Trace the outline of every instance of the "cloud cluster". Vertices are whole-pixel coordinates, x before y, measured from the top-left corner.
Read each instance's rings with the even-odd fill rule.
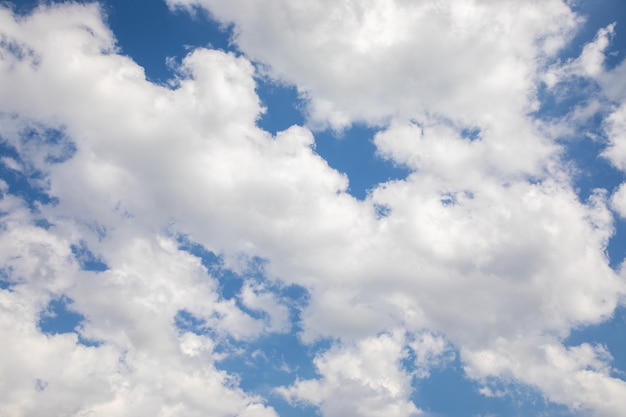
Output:
[[[0,381],[17,381],[2,390],[3,415],[43,415],[51,410],[74,415],[202,415],[260,417],[277,415],[260,397],[241,391],[235,378],[216,368],[216,345],[222,337],[243,341],[291,329],[289,310],[279,295],[256,281],[246,282],[234,300],[221,297],[215,280],[197,257],[177,247],[179,235],[223,256],[225,267],[244,272],[248,259],[267,259],[263,272],[274,285],[300,285],[308,291],[308,304],[300,307],[303,344],[327,337],[337,343],[314,359],[319,376],[278,388],[287,399],[317,404],[325,415],[410,416],[420,412],[411,401],[411,376],[427,377],[430,367],[445,363],[451,345],[458,350],[468,376],[480,381],[499,379],[536,387],[552,401],[607,417],[617,416],[626,406],[626,384],[611,375],[610,356],[601,346],[564,347],[562,342],[573,328],[607,320],[625,294],[624,279],[609,266],[605,251],[614,228],[606,191],[597,190],[587,202],[577,197],[559,148],[528,113],[535,108],[537,86],[548,61],[569,38],[578,20],[564,2],[465,1],[395,2],[175,1],[171,6],[204,6],[220,20],[235,23],[235,42],[244,55],[200,48],[192,51],[180,64],[169,87],[148,82],[138,64],[119,53],[97,5],[65,4],[40,7],[27,17],[17,17],[8,8],[0,8],[0,137],[20,156],[3,162],[11,168],[37,174],[35,184],[56,201],[30,210],[22,200],[3,191],[2,269],[10,286],[2,291],[2,334],[11,342],[1,346]],[[256,61],[268,75],[295,85],[308,101],[310,126],[343,129],[355,121],[384,126],[374,139],[379,155],[412,170],[408,178],[378,184],[362,202],[347,194],[348,177],[332,168],[314,151],[315,139],[308,127],[294,126],[273,136],[256,125],[264,109],[255,91]],[[37,320],[50,301],[65,296],[72,300],[71,308],[85,317],[78,333],[95,345],[81,344],[76,334],[44,335]],[[621,104],[606,121],[612,144],[606,155],[619,167],[625,111]],[[84,271],[72,250],[73,244],[86,247],[108,267],[104,272]],[[593,48],[585,48],[580,67],[595,77],[598,72]],[[205,333],[175,326],[182,313],[204,324]],[[411,351],[415,356],[415,371],[402,368]],[[626,212],[618,191],[611,201],[619,212]],[[35,225],[43,217],[48,227]]]
[[[493,119],[508,118],[526,109],[538,66],[567,41],[578,19],[561,0],[532,2],[473,0],[422,1],[418,2],[381,0],[324,2],[311,1],[297,2],[267,0],[261,1],[239,0],[226,3],[212,0],[167,0],[172,8],[203,7],[222,22],[235,24],[235,43],[246,55],[265,65],[271,75],[297,86],[301,94],[309,100],[309,118],[313,126],[329,126],[340,129],[354,122],[384,123],[391,118],[413,119],[425,113],[438,115],[470,125],[489,123]]]
[[[179,331],[172,325],[177,309],[185,308],[197,314],[221,315],[221,328],[232,326],[242,332],[254,331],[254,323],[233,305],[215,300],[214,283],[196,258],[177,250],[173,243],[163,239],[157,244],[137,238],[111,252],[112,268],[99,274],[81,269],[71,252],[71,234],[61,223],[47,230],[33,225],[33,219],[26,207],[14,197],[4,194],[1,207],[11,214],[3,216],[3,232],[0,238],[3,271],[11,285],[0,292],[1,328],[5,343],[1,345],[0,374],[2,383],[0,413],[5,416],[94,415],[146,416],[151,415],[203,415],[276,416],[273,410],[264,407],[261,399],[247,395],[236,387],[229,375],[215,368],[214,342],[208,337]],[[80,337],[75,333],[43,334],[38,325],[49,303],[62,297],[74,300],[68,307],[86,316],[79,330]],[[206,397],[220,400],[207,402]]]
[[[322,379],[297,381],[294,385],[288,388],[280,388],[278,392],[292,401],[305,401],[319,406],[325,416],[336,417],[352,414],[366,417],[399,416],[414,416],[421,413],[409,399],[411,391],[410,386],[410,375],[401,369],[400,362],[408,353],[403,349],[404,341],[400,333],[395,334],[387,334],[365,339],[347,346],[338,346],[317,357],[314,363]]]

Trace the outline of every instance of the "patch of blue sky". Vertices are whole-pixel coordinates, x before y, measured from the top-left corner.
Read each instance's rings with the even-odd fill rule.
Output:
[[[429,417],[478,417],[482,416],[503,417],[549,416],[554,417],[579,417],[577,413],[564,406],[549,402],[536,388],[507,380],[488,378],[484,381],[478,381],[472,380],[465,376],[464,365],[460,357],[460,353],[455,350],[445,351],[439,362],[433,363],[428,370],[428,376],[420,377],[418,371],[412,379],[413,392],[410,399]],[[415,363],[416,357],[415,353],[409,348],[408,353],[402,361],[402,366],[406,372],[414,372],[418,370]]]
[[[77,149],[73,141],[67,136],[63,130],[39,125],[29,125],[20,132],[20,139],[23,146],[34,146],[46,151],[45,158],[45,162],[50,164],[61,163],[71,158],[75,153]]]
[[[482,416],[507,417],[545,416],[556,417],[576,417],[567,407],[548,402],[540,393],[531,387],[494,380],[488,381],[488,387],[491,391],[489,395],[484,395],[479,391],[486,386],[464,376],[463,365],[459,359],[455,359],[452,363],[434,368],[430,371],[430,376],[423,379],[414,379],[413,384],[414,389],[411,399],[417,405],[430,417],[459,417]]]
[[[246,391],[264,396],[270,405],[281,415],[318,416],[317,408],[306,404],[291,404],[274,391],[276,387],[290,385],[298,379],[308,379],[317,377],[312,358],[330,347],[331,340],[322,340],[306,345],[301,342],[298,336],[301,310],[308,300],[308,292],[303,288],[295,285],[283,286],[278,283],[267,282],[263,274],[263,260],[252,259],[248,270],[240,274],[226,268],[221,257],[198,244],[192,243],[184,238],[179,238],[179,248],[199,257],[206,268],[219,283],[218,291],[224,299],[234,299],[238,307],[252,317],[258,319],[266,318],[264,313],[247,308],[238,297],[245,281],[252,281],[263,284],[265,290],[270,290],[290,310],[290,320],[295,326],[287,333],[264,333],[261,337],[252,340],[238,341],[232,338],[216,337],[216,352],[226,354],[222,360],[215,363],[218,368],[238,377],[240,387]],[[199,335],[215,336],[215,332],[207,325],[206,321],[182,309],[175,317],[175,324],[179,331],[189,331]]]
[[[6,53],[15,59],[20,60],[27,59],[31,59],[35,62],[37,62],[36,58],[32,51],[23,45],[16,41],[6,37],[2,37],[0,40],[0,47],[4,53]]]
[[[606,146],[606,142],[601,139],[596,139],[586,136],[582,136],[561,142],[565,147],[562,156],[563,160],[572,167],[572,176],[573,186],[581,201],[586,202],[596,190],[603,189],[607,191],[609,197],[626,178],[623,172],[615,168],[607,159],[601,155]],[[614,232],[607,247],[607,253],[611,267],[617,269],[626,257],[626,221],[615,214]],[[598,123],[596,130],[601,128]]]
[[[41,379],[37,378],[35,381],[35,387],[36,391],[41,392],[42,392],[47,388],[48,384],[49,383]]]
[[[79,329],[81,325],[85,321],[85,316],[71,309],[73,301],[65,295],[58,298],[51,300],[47,306],[40,314],[38,325],[42,333],[50,335],[73,333],[77,335],[79,344],[86,346],[99,346],[100,342],[86,339],[80,334]]]
[[[264,394],[269,393],[274,387],[292,384],[297,379],[306,379],[315,378],[317,374],[311,358],[329,348],[330,344],[326,339],[311,344],[303,345],[295,331],[289,333],[268,333],[253,341],[245,342],[229,341],[229,350],[238,352],[229,356],[219,362],[220,367],[232,373],[238,374],[241,378],[242,388]]]
[[[108,18],[108,24],[116,37],[122,54],[127,55],[144,68],[147,79],[160,84],[165,84],[175,75],[168,63],[169,58],[178,63],[192,50],[198,47],[204,47],[223,50],[233,50],[230,45],[231,29],[216,22],[204,11],[198,10],[192,15],[182,10],[171,12],[164,1],[142,0],[106,0],[101,3]],[[148,8],[151,13],[145,15]]]
[[[295,285],[284,286],[279,282],[271,282],[265,278],[264,265],[266,261],[257,257],[248,260],[247,265],[243,272],[238,273],[226,267],[221,256],[199,244],[191,241],[186,236],[178,236],[179,249],[187,252],[199,258],[210,275],[218,281],[218,291],[221,297],[225,299],[237,298],[240,293],[245,282],[262,283],[264,288],[273,292],[281,299],[286,301],[291,310],[292,314],[298,314],[299,309],[308,301],[308,294],[305,288]],[[237,300],[239,308],[258,317],[258,313],[250,310]]]
[[[585,44],[594,38],[598,30],[616,22],[620,23],[607,50],[605,64],[608,69],[613,68],[621,62],[626,55],[626,27],[622,27],[626,13],[626,3],[622,0],[584,0],[568,2],[569,7],[576,13],[585,19],[584,23],[577,32],[572,40],[560,51],[559,56],[562,61],[579,56]]]
[[[572,112],[578,107],[589,104],[589,98],[597,97],[597,95],[600,91],[599,86],[591,80],[578,76],[571,76],[563,80],[555,86],[549,88],[544,84],[538,84],[537,94],[539,102],[539,107],[530,114],[540,120],[549,121],[558,121]],[[597,124],[589,123],[584,127],[597,129],[600,127],[597,122],[601,120],[601,114],[592,118],[591,122],[595,121]],[[590,132],[584,130],[585,136],[588,136]],[[569,136],[564,139],[570,139]]]
[[[588,120],[580,121],[581,125],[565,136],[557,138],[557,142],[563,147],[562,160],[572,168],[572,178],[574,187],[582,201],[586,201],[596,188],[604,188],[611,192],[624,180],[624,174],[611,165],[607,159],[601,155],[606,146],[606,141],[602,121],[607,114],[605,110],[600,109],[597,113],[591,116]],[[557,86],[554,91],[548,89],[544,86],[540,87],[539,96],[541,107],[532,115],[538,119],[548,123],[561,120],[576,110],[576,107],[589,105],[589,97],[598,97],[599,87],[592,82],[578,77],[564,81],[563,85]]]
[[[267,77],[259,76],[257,79],[257,92],[266,110],[258,122],[259,127],[275,135],[278,132],[285,130],[293,125],[305,125],[305,120],[302,107],[304,104],[301,99],[296,88],[291,86],[274,81]]]
[[[315,151],[327,161],[330,166],[347,175],[349,180],[349,193],[358,199],[362,200],[366,197],[369,191],[377,185],[392,180],[406,178],[411,171],[406,168],[399,166],[390,161],[384,159],[377,154],[373,138],[379,129],[360,124],[356,124],[339,134],[329,130],[316,133],[316,140]]]
[[[303,402],[290,403],[277,393],[274,392],[268,396],[269,398],[268,404],[272,406],[279,416],[288,416],[311,417],[320,417],[322,414],[316,406]]]
[[[356,124],[339,133],[329,130],[314,132],[315,140],[315,151],[333,168],[347,175],[349,182],[348,192],[355,197],[362,200],[366,197],[369,190],[381,183],[391,180],[404,178],[409,174],[408,170],[380,157],[376,152],[376,147],[373,141],[373,136],[381,129],[360,124]],[[266,110],[257,125],[273,134],[286,129],[293,125],[304,125],[306,121],[303,112],[305,104],[295,87],[278,83],[264,77],[257,77],[258,86],[257,92]]]
[[[612,356],[612,360],[611,365],[613,369],[612,374],[615,377],[626,381],[626,306],[618,306],[611,319],[596,325],[580,327],[572,331],[569,336],[563,343],[567,346],[577,346],[586,343],[603,346]]]
[[[617,21],[622,22],[626,16],[626,3],[620,0],[571,1],[570,8],[586,19],[571,41],[560,52],[557,58],[560,63],[564,63],[579,56],[585,45],[593,39],[599,30]],[[538,91],[540,108],[532,114],[543,120],[557,119],[567,115],[576,107],[587,104],[589,99],[597,96],[599,88],[593,81],[574,76],[564,81],[564,86],[558,87],[553,91],[548,89],[541,83]],[[598,156],[602,148],[602,120],[606,115],[601,111],[592,116],[589,121],[576,132],[574,138],[570,138],[562,144],[573,148],[570,153],[566,155],[568,159],[578,161],[579,158],[594,158],[592,162],[603,163]],[[623,61],[626,56],[626,28],[618,25],[605,52],[604,66],[608,71]],[[595,145],[586,142],[594,142],[590,135],[597,139]],[[586,164],[585,169],[590,166]]]
[[[560,138],[559,143],[565,148],[561,158],[573,168],[573,185],[581,201],[587,201],[597,188],[606,189],[610,196],[626,178],[625,174],[614,167],[602,154],[607,144],[604,127],[602,122],[610,106],[600,109],[587,120],[583,122],[570,136]],[[585,44],[591,41],[599,30],[615,22],[623,22],[626,17],[626,3],[620,0],[576,1],[570,5],[575,12],[584,17],[585,21],[570,43],[560,53],[558,59],[562,64],[579,56]],[[547,89],[545,85],[540,85],[538,93],[541,107],[532,115],[546,122],[559,120],[574,111],[576,107],[589,105],[592,99],[603,100],[599,95],[599,87],[592,81],[577,77],[571,77],[552,90]],[[607,253],[611,266],[617,269],[626,257],[626,221],[615,216],[615,232],[608,244]],[[615,30],[605,54],[605,68],[609,70],[618,65],[626,56],[626,28],[618,25]]]
[[[620,218],[616,218],[614,225],[615,232],[609,241],[607,248],[607,255],[609,258],[609,265],[616,270],[620,268],[626,258],[626,237],[626,221]]]
[[[390,215],[392,210],[391,209],[388,205],[379,204],[375,204],[374,206],[375,214],[377,219],[381,219],[386,217]]]
[[[461,130],[461,137],[468,140],[472,141],[479,140],[480,138],[481,131],[479,128],[475,127],[466,127]]]
[[[0,290],[7,290],[11,291],[11,287],[12,287],[14,283],[10,280],[10,271],[6,268],[0,268]]]
[[[186,332],[190,332],[199,335],[206,335],[211,330],[207,328],[206,320],[197,317],[188,311],[183,309],[184,310],[179,310],[174,318],[174,323],[177,329],[182,333]]]
[[[215,353],[224,354],[223,359],[216,361],[215,367],[237,377],[239,387],[247,392],[262,396],[280,415],[284,416],[296,414],[303,417],[310,417],[319,415],[316,407],[302,403],[292,404],[275,391],[276,387],[289,386],[299,379],[310,379],[318,376],[312,360],[315,356],[330,347],[330,341],[322,340],[315,343],[305,345],[300,341],[297,330],[287,333],[267,333],[256,339],[239,341],[229,337],[218,336],[207,324],[205,320],[197,317],[185,310],[180,310],[175,317],[175,324],[179,331],[184,332],[188,331],[200,335],[212,336],[216,342]]]
[[[27,15],[36,7],[42,3],[38,0],[24,0],[17,2],[11,2],[7,4],[11,7],[13,11],[19,15]]]
[[[8,186],[8,193],[19,197],[23,199],[31,210],[37,209],[38,204],[54,204],[58,201],[48,194],[42,182],[43,174],[35,170],[25,171],[21,169],[15,169],[5,162],[0,160],[0,178],[4,180]],[[5,158],[9,158],[21,166],[21,159],[16,149],[0,138],[0,154]]]
[[[297,415],[306,417],[319,415],[317,408],[303,403],[291,404],[275,391],[276,387],[289,386],[298,380],[311,379],[318,377],[312,358],[329,348],[331,343],[327,340],[321,340],[315,343],[305,345],[301,343],[295,331],[288,333],[270,333],[250,342],[241,342],[229,341],[228,351],[237,353],[227,356],[215,364],[218,368],[237,376],[239,380],[239,386],[246,391],[260,395],[266,398],[269,405],[275,408],[280,416]]]
[[[625,174],[618,170],[605,159],[601,154],[605,147],[605,143],[586,137],[582,137],[567,142],[563,158],[568,163],[573,164],[573,174],[574,186],[578,194],[582,201],[586,201],[590,197],[596,188],[604,188],[611,194],[626,178]]]
[[[191,242],[184,237],[178,237],[179,248],[199,258],[210,275],[218,281],[217,293],[224,299],[234,299],[238,307],[252,317],[258,319],[266,318],[266,314],[249,308],[239,299],[244,283],[262,284],[264,290],[272,292],[289,310],[291,322],[298,323],[300,319],[300,313],[308,301],[308,292],[302,287],[295,285],[284,286],[279,282],[273,282],[266,279],[263,269],[264,260],[257,258],[252,258],[248,263],[248,267],[242,272],[237,272],[225,267],[222,257],[198,244]],[[178,328],[191,330],[192,327],[198,334],[202,334],[204,323],[199,319],[194,317],[188,312],[182,312],[177,316],[181,324]]]
[[[46,219],[42,218],[40,219],[36,219],[34,223],[35,225],[36,226],[43,229],[48,230],[54,225]]]
[[[93,254],[88,248],[85,243],[82,241],[77,244],[71,245],[71,249],[73,254],[75,258],[79,263],[82,269],[88,271],[101,272],[105,271],[109,269],[108,265],[100,258]]]
[[[313,363],[314,358],[331,347],[332,343],[331,339],[321,339],[311,343],[303,344],[298,336],[301,331],[300,322],[300,314],[304,306],[308,301],[308,293],[304,288],[293,285],[285,287],[264,281],[266,289],[271,290],[282,303],[289,308],[292,329],[286,333],[268,332],[253,340],[237,341],[231,338],[219,340],[215,351],[229,353],[215,364],[218,368],[238,377],[240,387],[246,391],[263,396],[267,401],[281,416],[294,415],[305,417],[320,416],[317,407],[302,402],[290,403],[275,391],[275,387],[288,386],[299,380],[319,377]],[[258,319],[263,318],[264,315],[249,309],[236,298],[238,306],[245,312]],[[263,277],[255,277],[256,281]]]
[[[224,267],[224,263],[221,256],[207,249],[203,246],[197,243],[190,241],[186,236],[178,236],[179,249],[185,251],[198,258],[211,276],[217,280],[219,285],[218,291],[221,297],[225,299],[232,299],[240,292],[244,282],[243,278],[229,269]]]
[[[71,299],[64,297],[51,300],[45,310],[41,312],[39,323],[39,326],[42,332],[46,334],[60,334],[74,332],[79,325],[84,320],[84,316],[68,308],[72,303]]]
[[[107,23],[116,38],[120,53],[129,56],[144,69],[147,79],[158,84],[165,84],[175,75],[168,61],[171,57],[176,62],[180,62],[190,51],[198,47],[205,47],[224,50],[233,50],[230,45],[231,28],[215,21],[205,12],[199,9],[191,15],[183,10],[173,11],[169,10],[165,1],[143,0],[100,0],[99,3],[106,18]],[[41,4],[63,3],[65,0],[52,0],[45,2],[38,0],[21,0],[10,3],[18,14],[25,15]],[[76,1],[87,4],[93,2],[88,0]]]

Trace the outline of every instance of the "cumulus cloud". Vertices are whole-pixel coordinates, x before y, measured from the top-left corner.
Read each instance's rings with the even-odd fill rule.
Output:
[[[626,171],[626,137],[625,133],[626,123],[626,94],[615,108],[605,119],[605,123],[607,134],[609,141],[609,145],[603,154],[611,161],[611,163],[622,171]]]
[[[372,0],[363,2],[322,2],[254,1],[242,0],[225,3],[211,0],[167,0],[171,7],[204,7],[221,21],[235,24],[234,41],[245,54],[267,66],[270,74],[297,86],[301,94],[309,100],[309,118],[312,126],[330,126],[339,130],[355,121],[378,124],[393,118],[411,119],[425,113],[438,115],[470,125],[490,124],[526,109],[528,96],[532,92],[535,72],[542,59],[553,54],[568,39],[578,19],[563,2],[557,0],[544,2],[438,1],[413,2]]]
[[[0,373],[3,383],[0,413],[7,416],[45,416],[50,414],[139,416],[178,413],[189,415],[246,415],[248,407],[256,407],[258,416],[275,416],[273,410],[263,407],[260,399],[247,395],[233,386],[228,375],[214,367],[213,341],[206,337],[177,332],[172,323],[177,307],[193,310],[213,308],[226,316],[240,314],[233,306],[212,306],[207,301],[216,294],[210,291],[211,280],[195,258],[176,250],[164,240],[161,246],[146,247],[146,242],[131,242],[129,247],[118,248],[126,255],[124,263],[110,262],[114,268],[101,274],[82,270],[71,254],[71,236],[59,225],[46,230],[33,225],[33,220],[25,206],[10,195],[0,200],[4,209],[11,208],[10,216],[3,216],[3,232],[0,238],[3,270],[10,286],[0,292],[1,328],[5,343],[1,345]],[[40,317],[49,302],[62,296],[72,297],[72,308],[84,315],[85,320],[78,330],[80,337],[96,343],[81,343],[76,333],[43,334],[39,325]],[[206,397],[221,398],[219,403],[205,401]],[[244,331],[245,327],[237,322],[236,328]]]
[[[401,364],[413,351],[420,378],[442,363],[454,345],[471,379],[501,378],[532,385],[553,401],[606,416],[617,416],[625,406],[626,386],[610,374],[610,357],[598,346],[563,347],[562,341],[574,327],[602,322],[612,314],[624,293],[624,280],[609,267],[604,250],[614,230],[605,192],[598,191],[581,203],[561,162],[561,148],[543,134],[528,112],[534,108],[536,86],[544,63],[569,37],[578,19],[563,2],[328,2],[176,1],[171,6],[206,6],[219,20],[236,23],[235,42],[245,55],[198,48],[183,59],[170,86],[150,84],[137,64],[119,53],[97,6],[70,4],[42,7],[19,19],[9,9],[0,8],[0,93],[1,135],[29,169],[41,173],[37,185],[55,199],[56,204],[39,204],[33,212],[18,198],[4,194],[2,267],[7,270],[12,290],[1,290],[6,340],[0,371],[19,382],[3,391],[5,415],[43,415],[45,410],[102,415],[276,415],[261,399],[238,388],[236,379],[217,369],[215,347],[221,337],[245,341],[291,328],[290,313],[273,286],[298,284],[308,290],[308,304],[301,307],[300,337],[305,344],[325,337],[337,342],[314,359],[319,378],[299,380],[278,389],[287,399],[317,404],[325,415],[410,416],[420,412],[411,401],[411,375]],[[268,75],[294,84],[309,102],[309,124],[341,129],[358,120],[382,127],[374,139],[379,155],[412,170],[407,178],[377,185],[362,202],[347,194],[348,177],[330,167],[314,150],[315,139],[308,127],[294,126],[273,136],[256,125],[264,109],[255,91],[256,61]],[[197,257],[178,248],[177,236],[184,236],[221,256],[229,268],[256,257],[267,260],[263,270],[271,285],[246,280],[236,299],[222,299],[214,279]],[[63,296],[73,299],[72,308],[86,318],[77,332],[96,346],[80,344],[76,334],[43,335],[36,319],[51,299]],[[108,267],[103,272],[84,271],[70,249],[78,243],[88,248]],[[203,324],[208,333],[176,327],[181,312]],[[619,133],[620,112],[606,125]],[[52,227],[35,227],[35,216],[45,217]],[[566,391],[557,381],[572,381]]]
[[[289,311],[287,306],[280,304],[272,292],[264,290],[261,286],[254,286],[250,284],[246,284],[241,291],[241,300],[246,307],[263,313],[268,316],[269,324],[269,330],[283,332],[288,331],[290,326],[289,319]]]
[[[279,393],[291,401],[304,401],[319,406],[325,416],[334,417],[344,416],[348,414],[362,417],[380,417],[384,416],[403,417],[415,416],[421,413],[409,399],[410,393],[410,375],[401,369],[400,362],[406,355],[402,334],[395,333],[364,339],[355,344],[336,347],[315,359],[315,365],[322,378],[311,380],[300,380],[291,386],[278,389]]]
[[[467,361],[466,372],[478,380],[503,373],[513,378],[517,378],[537,388],[550,396],[551,400],[567,405],[576,411],[591,415],[606,416],[618,416],[624,404],[620,398],[626,387],[626,383],[622,379],[611,377],[610,356],[602,346],[593,346],[586,343],[573,347],[566,348],[554,340],[520,340],[510,341],[502,339],[496,343],[496,349],[468,352],[464,355]]]
[[[415,356],[415,365],[416,369],[414,373],[417,378],[427,378],[430,374],[430,369],[444,366],[455,357],[452,347],[446,339],[442,336],[433,334],[426,332],[416,334],[408,340],[408,346]]]
[[[595,102],[590,106],[591,110],[587,112],[587,118],[599,114],[603,117],[602,128],[606,146],[602,154],[613,166],[622,172],[626,172],[626,137],[623,133],[626,129],[626,85],[623,80],[626,73],[626,62],[623,61],[610,70],[605,64],[607,51],[616,32],[616,23],[613,23],[599,30],[593,41],[585,45],[579,57],[570,61],[557,70],[566,77],[573,75],[586,78],[595,83],[598,89],[595,95]],[[621,184],[615,191],[612,197],[612,208],[623,218],[625,210],[624,189],[624,184]]]
[[[622,183],[617,190],[616,190],[611,199],[611,203],[612,207],[622,218],[626,218],[626,186]]]
[[[3,216],[2,255],[9,288],[3,291],[3,333],[9,343],[3,344],[2,379],[13,383],[3,389],[3,416],[63,414],[83,415],[207,415],[276,416],[260,399],[239,390],[231,377],[215,368],[212,339],[175,329],[175,315],[183,309],[225,336],[245,339],[263,332],[264,324],[240,310],[233,301],[219,298],[215,282],[197,258],[178,249],[173,236],[167,236],[167,215],[147,216],[157,202],[151,201],[149,185],[141,184],[141,174],[149,176],[169,166],[149,118],[160,99],[167,106],[188,94],[187,109],[192,120],[196,87],[181,79],[177,98],[167,89],[147,83],[140,68],[129,59],[115,54],[113,37],[105,27],[97,6],[64,5],[38,8],[33,15],[20,20],[2,8],[3,37],[31,54],[3,54],[3,139],[16,148],[22,158],[45,175],[44,190],[60,198],[57,206],[38,206],[38,211],[52,224],[47,229],[35,226],[35,218],[19,199],[6,194],[2,201],[11,217]],[[206,100],[212,120],[198,123],[235,123],[234,114],[252,125],[259,109],[248,63],[223,53],[214,53],[215,65],[226,72],[205,72],[205,82],[222,92],[222,104],[211,109],[219,95]],[[51,300],[63,296],[73,299],[72,308],[86,318],[78,330],[82,338],[96,342],[94,346],[80,344],[76,334],[44,335],[38,327],[39,315]],[[81,270],[70,248],[80,242],[98,253],[109,269],[100,273]],[[146,156],[143,174],[128,170],[124,163],[138,164],[136,151]],[[27,100],[15,84],[38,91],[39,101]],[[232,96],[249,88],[252,103],[232,102]],[[230,71],[234,90],[219,81]],[[190,57],[180,72],[188,71],[199,55]],[[149,109],[147,114],[133,114],[132,107]],[[66,140],[76,145],[69,153],[64,147]],[[152,178],[157,182],[165,180],[165,175]],[[198,52],[206,58],[211,52]],[[126,110],[116,107],[125,102]]]
[[[605,70],[604,66],[605,60],[605,52],[615,31],[615,22],[599,30],[594,40],[586,44],[578,57],[569,60],[563,64],[554,66],[544,75],[546,84],[551,87],[569,77],[577,76],[595,78],[601,75]]]

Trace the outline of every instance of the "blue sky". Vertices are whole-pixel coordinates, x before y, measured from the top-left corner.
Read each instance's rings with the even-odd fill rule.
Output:
[[[94,2],[11,1],[0,4],[0,300],[0,416],[237,416],[410,417],[621,416],[626,404],[626,200],[626,7],[621,1],[396,1],[162,0]]]

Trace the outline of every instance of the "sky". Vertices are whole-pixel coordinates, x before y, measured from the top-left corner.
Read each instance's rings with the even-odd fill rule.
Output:
[[[70,416],[187,417],[527,417],[621,417],[626,407],[626,176],[626,4],[620,0],[302,0],[108,0],[85,2],[0,1],[0,415],[8,417]]]

